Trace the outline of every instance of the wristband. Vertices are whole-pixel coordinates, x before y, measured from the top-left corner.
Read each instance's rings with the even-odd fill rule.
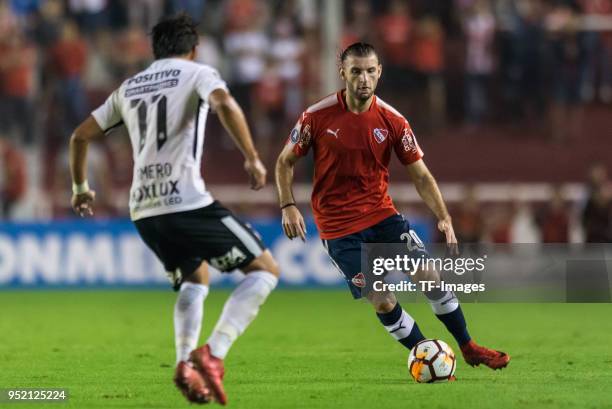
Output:
[[[73,183],[72,186],[72,191],[74,195],[77,195],[89,192],[90,188],[86,179],[83,183],[79,184]]]
[[[291,203],[286,204],[281,207],[280,209],[282,210],[288,207],[292,206],[296,206],[296,203],[295,202],[291,202]]]

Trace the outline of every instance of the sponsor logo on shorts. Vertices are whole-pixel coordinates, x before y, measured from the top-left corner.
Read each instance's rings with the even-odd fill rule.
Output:
[[[366,286],[366,282],[364,274],[360,272],[351,279],[351,282],[356,286],[360,288],[364,288]]]
[[[379,144],[383,142],[384,142],[388,135],[388,130],[386,129],[376,128],[373,130],[373,134],[376,140]]]
[[[176,289],[179,288],[180,285],[182,281],[182,273],[180,269],[181,268],[177,268],[173,271],[167,271],[166,274],[167,277],[172,286]]]
[[[238,248],[235,245],[232,249],[223,255],[218,257],[214,257],[210,259],[210,263],[216,268],[221,271],[229,271],[235,268],[239,265],[246,260],[246,255]]]

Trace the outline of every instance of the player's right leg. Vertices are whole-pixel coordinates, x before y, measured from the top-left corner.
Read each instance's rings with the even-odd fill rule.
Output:
[[[419,342],[425,339],[416,322],[401,306],[392,292],[381,292],[371,291],[367,296],[368,301],[374,306],[378,318],[381,323],[393,338],[410,350]]]
[[[381,292],[371,291],[365,296],[375,309],[377,317],[386,330],[392,337],[409,350],[420,341],[425,339],[414,319],[401,307],[394,294],[390,292]],[[324,246],[333,263],[345,278],[347,284],[354,298],[358,299],[363,297],[364,290],[367,286],[366,279],[372,275],[366,275],[361,272],[361,247],[362,239],[359,232],[345,237],[323,241]]]

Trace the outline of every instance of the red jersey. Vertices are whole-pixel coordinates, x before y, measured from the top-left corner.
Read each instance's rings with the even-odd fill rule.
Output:
[[[407,165],[422,158],[423,154],[406,119],[392,107],[375,96],[368,111],[356,115],[347,109],[342,90],[321,100],[307,109],[291,132],[288,143],[293,144],[293,152],[300,157],[306,155],[309,149],[313,149],[315,166],[313,190],[311,203],[316,223],[322,239],[334,239],[366,229],[393,215],[398,214],[387,191],[389,176],[388,167],[393,150],[402,164]]]

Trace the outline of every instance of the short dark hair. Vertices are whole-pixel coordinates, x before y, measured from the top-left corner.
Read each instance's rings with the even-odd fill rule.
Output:
[[[152,29],[152,45],[154,57],[159,59],[182,55],[189,53],[198,43],[197,24],[193,21],[191,17],[184,13],[181,13],[161,19]]]
[[[350,45],[341,53],[340,58],[340,63],[344,63],[348,56],[367,57],[371,54],[375,54],[378,58],[375,48],[371,44],[363,42],[357,42]]]

